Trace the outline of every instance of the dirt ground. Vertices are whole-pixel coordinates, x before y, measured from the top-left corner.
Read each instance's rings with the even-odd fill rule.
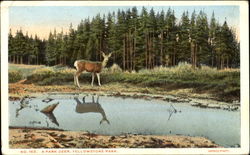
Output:
[[[221,147],[206,138],[200,137],[194,137],[178,135],[155,136],[149,135],[133,135],[129,134],[116,136],[112,136],[98,135],[86,132],[76,131],[69,131],[47,130],[43,129],[15,128],[11,128],[10,131],[10,140],[9,142],[10,148],[216,148]]]
[[[208,99],[214,99],[211,94],[194,93],[191,89],[178,89],[169,91],[165,91],[160,88],[156,88],[152,87],[153,88],[144,87],[146,88],[139,87],[133,86],[135,85],[115,83],[103,85],[101,87],[97,86],[93,86],[93,87],[89,84],[82,85],[81,88],[75,87],[77,86],[66,84],[68,85],[56,85],[42,86],[31,84],[25,84],[21,81],[17,83],[10,83],[9,86],[9,95],[11,100],[19,99],[24,96],[36,93],[47,93],[54,92],[67,93],[71,92],[80,93],[89,93],[106,94],[110,94],[117,95],[130,94],[135,95],[141,93],[151,95],[171,95],[180,97],[184,98],[195,97],[193,98]]]

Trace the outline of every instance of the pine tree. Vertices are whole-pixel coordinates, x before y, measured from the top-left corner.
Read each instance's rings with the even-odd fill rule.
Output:
[[[197,44],[197,54],[196,65],[203,64],[209,64],[209,58],[211,57],[209,52],[208,43],[209,32],[207,19],[207,15],[202,11],[200,11],[199,15],[197,17],[197,22],[196,20],[197,28],[197,36],[196,40]]]
[[[188,11],[183,12],[180,21],[177,26],[177,19],[173,10],[169,8],[165,14],[164,10],[156,13],[152,7],[149,12],[144,6],[139,16],[136,6],[126,10],[118,10],[117,15],[115,12],[104,15],[97,14],[92,20],[88,19],[81,20],[76,29],[70,24],[68,33],[64,34],[63,31],[57,33],[55,29],[54,32],[49,34],[49,38],[45,40],[40,40],[35,34],[35,37],[29,36],[27,32],[25,36],[20,28],[13,37],[11,30],[8,37],[9,45],[9,62],[15,63],[36,64],[45,64],[50,65],[65,64],[73,67],[74,60],[81,59],[93,60],[97,61],[101,60],[101,51],[108,53],[113,52],[111,63],[116,63],[124,69],[130,71],[145,68],[150,69],[160,65],[171,66],[177,65],[180,61],[186,61],[191,63],[194,69],[200,64],[215,66],[219,69],[226,67],[238,67],[240,64],[240,51],[239,47],[240,43],[237,41],[235,32],[228,26],[226,20],[222,26],[216,22],[214,12],[208,26],[207,15],[201,10],[197,16],[195,10],[192,14],[190,20]]]
[[[165,41],[164,43],[165,38],[164,35],[165,37],[164,33],[166,33],[165,28],[166,23],[165,22],[165,14],[163,10],[162,10],[160,14],[157,15],[158,27],[159,27],[158,34],[158,38],[160,38],[160,52],[159,65],[163,66],[161,65],[165,64],[163,63],[164,53],[164,45]]]
[[[11,28],[8,35],[8,50],[9,52],[8,59],[10,63],[15,63],[15,46],[14,48],[15,44],[15,41],[13,36],[12,33]]]
[[[191,58],[192,68],[196,68],[197,60],[197,34],[196,19],[196,14],[195,10],[194,10],[191,17],[190,26],[190,40]]]
[[[210,23],[209,32],[209,42],[211,57],[211,66],[213,67],[215,63],[215,48],[214,50],[215,46],[214,40],[215,38],[216,24],[215,15],[214,17],[214,13],[213,11]]]
[[[167,37],[167,41],[166,45],[167,49],[166,53],[167,55],[167,64],[168,66],[172,66],[176,65],[177,47],[176,48],[177,42],[177,31],[176,18],[174,14],[174,11],[169,8],[167,12],[166,19],[166,20]]]
[[[46,61],[47,65],[55,65],[56,63],[56,58],[55,43],[55,38],[54,38],[55,36],[50,32],[48,40],[46,43]]]
[[[181,24],[179,28],[179,41],[180,45],[178,49],[179,49],[179,53],[178,57],[179,61],[184,61],[188,62],[189,61],[190,45],[189,34],[190,36],[190,23],[188,12],[184,12],[182,15],[181,20]]]

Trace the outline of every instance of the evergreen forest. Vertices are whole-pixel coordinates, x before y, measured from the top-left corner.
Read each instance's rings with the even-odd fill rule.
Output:
[[[14,33],[10,31],[8,38],[9,58],[9,63],[22,64],[30,64],[54,66],[59,64],[73,67],[74,60],[83,59],[94,61],[102,61],[101,50],[105,53],[113,52],[112,57],[108,65],[116,63],[124,70],[130,71],[144,69],[151,69],[157,66],[162,66],[169,67],[177,65],[181,62],[187,62],[191,64],[193,68],[199,67],[204,65],[220,69],[229,68],[238,68],[240,64],[240,44],[237,40],[236,35],[233,29],[229,27],[226,20],[221,24],[217,21],[214,12],[209,21],[206,13],[202,11],[194,11],[191,13],[184,11],[180,19],[176,19],[175,12],[171,8],[157,12],[153,9],[147,10],[144,6],[140,12],[135,7],[125,10],[121,10],[103,15],[98,14],[91,19],[82,19],[75,30],[70,22],[68,33],[54,31],[50,33],[48,39],[40,39],[37,35],[33,36],[23,33],[21,29]]]

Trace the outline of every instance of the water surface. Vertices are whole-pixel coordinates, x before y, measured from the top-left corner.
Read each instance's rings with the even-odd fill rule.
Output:
[[[231,147],[240,144],[240,111],[235,112],[218,109],[209,109],[194,107],[184,103],[174,103],[157,100],[150,100],[126,98],[102,96],[99,97],[99,103],[95,95],[93,103],[91,95],[85,97],[85,105],[81,105],[82,100],[82,96],[77,96],[80,102],[78,103],[77,102],[73,95],[51,95],[52,100],[47,103],[42,101],[45,97],[34,98],[26,101],[20,109],[20,101],[9,101],[10,109],[9,114],[10,126],[46,127],[51,128],[58,128],[66,130],[87,131],[94,133],[108,135],[118,135],[126,133],[153,135],[162,135],[177,134],[193,136],[202,136],[207,137],[216,143],[225,147]],[[44,114],[39,111],[46,106],[60,102],[52,114]]]

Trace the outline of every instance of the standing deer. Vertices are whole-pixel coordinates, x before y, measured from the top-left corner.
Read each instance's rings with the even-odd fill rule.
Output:
[[[78,86],[80,89],[79,80],[78,78],[83,71],[91,72],[92,74],[92,81],[91,85],[93,86],[95,75],[96,73],[98,80],[98,85],[101,86],[100,79],[100,74],[103,68],[106,66],[109,59],[112,53],[110,53],[107,55],[106,55],[102,52],[101,51],[103,58],[104,58],[102,62],[94,61],[95,62],[91,61],[83,60],[78,60],[74,62],[74,66],[75,66],[77,71],[76,72],[74,75],[74,84]]]
[[[87,113],[91,112],[96,113],[100,113],[102,116],[102,121],[101,119],[100,124],[105,121],[109,124],[110,124],[110,123],[107,118],[105,112],[99,103],[99,95],[97,98],[96,103],[94,100],[94,96],[92,96],[92,102],[85,102],[85,98],[82,103],[77,97],[74,97],[74,98],[77,103],[75,111],[78,113]]]

